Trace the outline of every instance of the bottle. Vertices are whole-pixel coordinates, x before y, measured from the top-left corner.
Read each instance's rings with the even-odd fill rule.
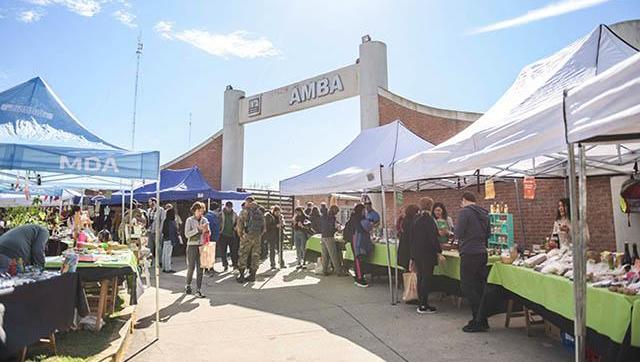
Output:
[[[636,260],[640,259],[640,255],[638,253],[637,245],[638,244],[634,243],[632,248],[633,252],[632,258],[634,265],[636,261]]]
[[[490,205],[490,209],[489,211],[491,214],[495,213],[494,210],[495,212],[494,208],[494,204],[492,203]]]
[[[504,204],[504,208],[503,212],[506,214],[508,214],[508,205],[506,204]]]
[[[21,256],[20,258],[19,256],[16,267],[16,272],[20,274],[24,273],[25,271],[24,266],[24,262]]]
[[[631,265],[633,262],[629,249],[629,245],[628,242],[625,242],[624,247],[624,255],[622,261],[622,265]]]

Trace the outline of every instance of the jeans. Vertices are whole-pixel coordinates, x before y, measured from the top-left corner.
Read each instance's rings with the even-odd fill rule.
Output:
[[[276,266],[276,257],[280,249],[279,242],[278,238],[276,236],[275,238],[271,237],[267,240],[269,257],[270,261],[270,265],[272,268]]]
[[[487,265],[488,257],[486,253],[480,254],[461,254],[460,267],[461,289],[462,293],[469,301],[474,321],[481,322],[476,320],[481,300],[487,280],[488,270]]]
[[[304,262],[306,247],[307,238],[306,233],[302,231],[294,230],[294,242],[296,250],[296,253],[298,265],[302,265]]]
[[[239,244],[235,236],[228,236],[221,234],[219,242],[219,256],[221,257],[222,263],[224,267],[228,267],[229,264],[227,256],[227,250],[229,250],[231,257],[232,265],[237,267],[238,259],[238,252]]]
[[[334,237],[322,237],[321,239],[322,249],[321,253],[322,259],[323,271],[328,274],[329,268],[329,262],[333,263],[333,272],[337,273],[342,271],[342,259],[340,254],[337,248],[336,242]]]
[[[430,286],[433,286],[433,277],[434,263],[416,263],[417,271],[417,283],[419,300],[420,306],[428,306],[428,298],[430,290]]]
[[[172,256],[173,244],[171,240],[166,240],[163,242],[162,257],[163,271],[168,271],[172,270]]]
[[[200,264],[200,252],[199,245],[187,245],[187,273],[186,282],[187,286],[191,286],[194,270],[196,271],[196,282],[197,290],[201,290],[203,277],[203,270]]]

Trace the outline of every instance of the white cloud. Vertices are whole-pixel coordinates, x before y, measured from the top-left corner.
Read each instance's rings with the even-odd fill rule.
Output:
[[[468,34],[477,34],[495,31],[519,26],[540,20],[565,14],[598,5],[609,1],[611,0],[562,0],[547,5],[540,8],[528,11],[526,14],[510,19],[498,22],[471,30]]]
[[[23,0],[29,3],[40,6],[58,5],[63,6],[69,10],[79,15],[87,17],[92,17],[101,11],[101,3],[105,0]]]
[[[37,10],[29,10],[27,11],[23,11],[18,14],[17,20],[26,23],[31,23],[39,21],[43,16],[45,14],[41,11]]]
[[[159,21],[153,29],[162,37],[169,40],[180,40],[200,49],[212,55],[227,58],[231,56],[242,58],[252,58],[274,56],[280,54],[269,39],[263,36],[256,36],[244,31],[237,31],[227,34],[221,34],[211,33],[205,30],[191,29],[180,31],[173,31],[173,22],[165,21]]]
[[[173,27],[173,22],[165,21],[160,21],[154,26],[154,30],[161,36],[166,39],[172,39],[172,35],[171,34]]]
[[[138,26],[135,22],[136,16],[133,14],[127,11],[127,10],[122,9],[114,12],[112,14],[120,23],[131,28],[135,28]]]

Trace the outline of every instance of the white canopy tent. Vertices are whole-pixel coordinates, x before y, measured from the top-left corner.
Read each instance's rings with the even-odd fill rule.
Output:
[[[522,70],[513,84],[491,109],[460,133],[437,146],[399,161],[395,165],[395,179],[399,183],[432,178],[480,169],[482,175],[515,176],[538,174],[544,176],[563,176],[566,163],[566,142],[563,118],[563,92],[588,80],[637,53],[636,49],[621,39],[605,25],[601,25],[589,34],[551,56],[528,65]],[[612,145],[593,147],[587,151],[588,163],[595,173],[619,173],[623,171],[612,158],[627,158],[638,148],[639,144],[630,144],[623,147]]]
[[[627,140],[640,138],[640,52],[624,61],[619,63],[607,71],[591,79],[578,87],[569,91],[566,97],[567,138],[570,143],[578,142]]]
[[[583,361],[585,354],[586,318],[585,300],[586,296],[585,232],[586,228],[586,175],[631,173],[628,164],[638,161],[640,144],[630,142],[638,139],[640,134],[640,80],[637,50],[620,38],[606,26],[601,25],[591,33],[551,56],[525,67],[512,86],[486,114],[465,130],[437,147],[400,161],[396,163],[396,179],[404,182],[476,169],[501,175],[516,174],[534,174],[568,176],[571,202],[571,213],[580,217],[573,218],[575,319],[576,361]],[[574,152],[574,142],[605,141],[610,144],[579,145],[579,173],[576,172],[576,156]],[[574,182],[579,174],[579,186]]]
[[[380,188],[381,183],[378,168],[383,165],[383,185],[392,185],[392,175],[389,167],[396,161],[422,151],[430,149],[433,145],[418,136],[405,127],[399,119],[391,123],[378,127],[364,130],[342,151],[326,162],[302,174],[280,181],[280,193],[288,195],[308,195],[329,194],[339,192],[358,192]]]

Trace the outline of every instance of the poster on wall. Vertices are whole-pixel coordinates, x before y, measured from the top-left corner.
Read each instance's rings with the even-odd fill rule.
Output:
[[[523,186],[524,192],[524,199],[529,200],[534,200],[535,198],[536,182],[535,177],[531,176],[525,176],[524,179],[523,183],[524,187]]]
[[[396,191],[396,202],[398,206],[403,206],[404,202],[404,197],[402,191],[398,191],[397,193]]]
[[[485,181],[485,200],[490,200],[495,199],[495,187],[493,179],[489,179]]]

